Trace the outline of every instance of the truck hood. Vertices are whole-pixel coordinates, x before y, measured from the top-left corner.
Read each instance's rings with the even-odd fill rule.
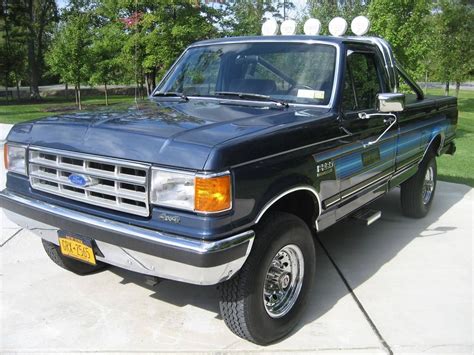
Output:
[[[81,112],[50,117],[36,121],[18,124],[13,127],[8,137],[8,141],[16,142],[39,146],[145,162],[161,165],[199,170],[203,169],[212,149],[222,143],[242,136],[256,133],[277,126],[301,120],[306,116],[303,109],[286,109],[225,104],[217,102],[195,101],[172,103],[150,101],[137,105],[116,105],[111,109]]]

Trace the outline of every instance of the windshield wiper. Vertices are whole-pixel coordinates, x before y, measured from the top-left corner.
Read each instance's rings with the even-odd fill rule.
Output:
[[[236,96],[240,98],[240,99],[249,100],[255,99],[273,102],[278,104],[278,106],[288,107],[289,106],[288,102],[281,100],[273,98],[271,96],[259,94],[252,93],[238,92],[219,91],[214,93],[217,96]]]
[[[166,92],[158,92],[153,95],[155,97],[173,97],[182,99],[186,101],[188,101],[189,100],[187,96],[183,93],[177,92],[172,92],[168,91]]]

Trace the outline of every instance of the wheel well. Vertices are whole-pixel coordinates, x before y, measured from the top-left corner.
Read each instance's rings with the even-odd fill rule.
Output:
[[[439,133],[436,137],[434,137],[430,143],[428,148],[427,151],[429,150],[433,150],[433,151],[438,157],[440,154],[440,153],[442,146],[442,137]]]
[[[313,193],[306,190],[302,190],[293,192],[281,198],[272,205],[265,213],[266,214],[270,211],[277,211],[290,213],[295,215],[302,219],[308,226],[311,230],[315,228],[315,220],[319,214],[319,206],[316,198]]]

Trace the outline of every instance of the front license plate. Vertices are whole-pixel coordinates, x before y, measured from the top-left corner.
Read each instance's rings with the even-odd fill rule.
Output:
[[[96,265],[96,261],[93,249],[91,245],[87,245],[84,241],[75,237],[65,235],[58,238],[59,240],[60,250],[62,254],[66,256],[89,264]]]

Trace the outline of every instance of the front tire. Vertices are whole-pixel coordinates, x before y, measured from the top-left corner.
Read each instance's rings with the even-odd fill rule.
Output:
[[[313,239],[308,226],[299,218],[291,214],[280,212],[271,212],[261,223],[256,231],[256,236],[252,251],[244,265],[237,275],[220,286],[220,312],[226,324],[230,330],[240,337],[261,345],[269,344],[289,334],[298,323],[300,319],[314,282],[316,257]]]
[[[421,218],[426,216],[430,209],[434,198],[437,181],[437,167],[435,154],[431,153],[425,158],[419,166],[418,172],[401,185],[401,201],[402,211],[405,216],[415,218]]]
[[[42,243],[45,251],[51,260],[59,266],[67,270],[80,275],[85,275],[99,271],[105,268],[107,266],[104,263],[97,261],[97,265],[92,265],[81,262],[67,257],[62,254],[59,247],[53,243],[42,239]]]

